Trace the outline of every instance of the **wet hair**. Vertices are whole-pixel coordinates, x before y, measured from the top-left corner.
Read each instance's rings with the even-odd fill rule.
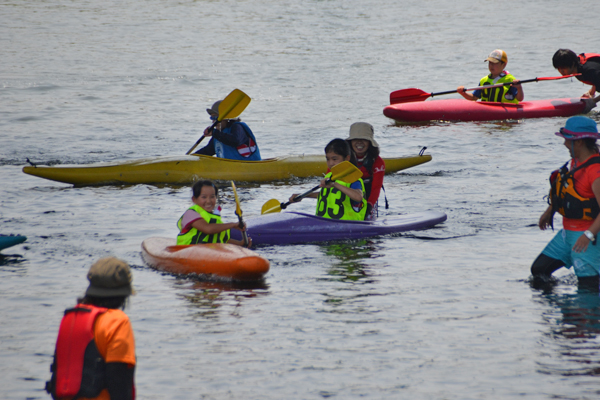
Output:
[[[85,304],[112,309],[119,309],[123,310],[127,303],[128,296],[99,297],[93,296],[86,296],[77,299],[77,302],[81,304]]]
[[[356,157],[349,144],[346,140],[337,138],[330,141],[327,145],[324,150],[326,154],[329,153],[333,153],[341,156],[345,159],[346,157],[350,156],[350,162],[355,165],[357,164]]]
[[[553,66],[555,69],[562,68],[570,68],[576,66],[579,62],[577,54],[572,51],[568,49],[559,49],[554,53],[552,60]]]
[[[200,196],[202,187],[207,186],[213,187],[215,191],[215,194],[218,198],[218,189],[214,183],[212,181],[208,180],[203,180],[201,181],[197,181],[192,187],[192,193],[194,198],[196,198]]]
[[[595,152],[595,153],[599,153],[600,152],[596,139],[592,138],[586,138],[582,139],[579,140],[582,140],[586,148]]]

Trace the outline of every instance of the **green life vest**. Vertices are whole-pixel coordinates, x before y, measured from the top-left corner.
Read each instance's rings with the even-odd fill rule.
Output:
[[[177,225],[180,231],[177,237],[177,245],[184,245],[204,243],[227,243],[230,238],[230,230],[228,230],[214,234],[207,234],[199,231],[195,228],[192,227],[189,231],[182,233],[182,224],[183,214],[178,221]],[[199,214],[208,224],[221,224],[222,222],[220,215],[213,214],[203,209],[194,203],[188,210],[193,210]]]
[[[367,209],[367,202],[364,197],[366,192],[362,179],[359,179],[362,188],[363,196],[361,207],[357,213],[352,206],[351,200],[346,194],[335,188],[322,188],[319,194],[316,209],[316,215],[325,218],[340,220],[364,220]],[[352,184],[341,181],[334,181],[339,184],[348,187]],[[328,173],[325,177],[326,179],[330,177],[332,173]]]
[[[510,100],[505,97],[512,86],[508,85],[507,86],[499,87],[488,89],[481,89],[481,101],[496,102],[500,102],[517,104],[520,102],[515,98]],[[483,86],[492,85],[510,82],[514,81],[516,78],[509,73],[505,71],[503,71],[498,78],[491,78],[491,75],[487,75],[480,80],[479,86]]]

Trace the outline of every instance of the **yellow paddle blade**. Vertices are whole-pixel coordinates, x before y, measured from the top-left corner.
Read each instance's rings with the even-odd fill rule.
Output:
[[[235,212],[238,217],[240,217],[242,216],[242,212],[239,199],[237,193],[236,187],[234,182],[232,180],[231,183],[235,199],[236,205],[236,210]]]
[[[350,162],[348,161],[344,161],[331,168],[332,175],[330,179],[333,181],[337,180],[341,180],[347,183],[352,183],[360,179],[363,175],[362,171]]]
[[[218,121],[225,119],[230,119],[237,118],[245,109],[251,101],[250,97],[240,90],[235,88],[230,94],[226,96],[224,100],[220,103],[218,108],[219,112]]]
[[[230,119],[237,118],[245,109],[252,99],[239,89],[234,89],[231,93],[224,98],[219,105],[219,115],[217,121],[212,125],[211,129],[220,121],[224,119]],[[203,134],[197,141],[185,154],[188,155],[202,142],[205,137]]]
[[[276,199],[270,199],[263,205],[261,210],[261,214],[274,213],[282,212],[281,211],[281,203]]]

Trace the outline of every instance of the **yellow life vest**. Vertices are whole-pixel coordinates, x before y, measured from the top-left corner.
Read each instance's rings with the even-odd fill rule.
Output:
[[[481,89],[481,101],[511,103],[518,104],[519,102],[516,98],[512,99],[508,99],[504,96],[506,96],[511,87],[510,85],[488,89]],[[492,85],[510,82],[514,81],[516,78],[506,71],[504,71],[496,78],[492,78],[491,74],[484,77],[480,80],[479,86],[483,86]]]
[[[228,230],[214,234],[207,234],[199,231],[195,228],[192,227],[189,231],[182,233],[182,224],[183,214],[178,221],[177,225],[180,231],[177,237],[177,245],[184,245],[204,243],[227,243],[230,238],[230,230]],[[216,214],[211,213],[194,204],[187,210],[195,210],[208,224],[222,224],[221,216]]]
[[[319,194],[316,207],[316,215],[325,218],[340,220],[364,220],[367,209],[367,202],[364,197],[366,192],[362,179],[359,179],[363,194],[362,204],[357,212],[351,204],[351,200],[346,194],[335,188],[322,188]],[[348,187],[352,184],[341,181],[334,181],[339,184]],[[326,179],[332,176],[330,171],[325,177]]]

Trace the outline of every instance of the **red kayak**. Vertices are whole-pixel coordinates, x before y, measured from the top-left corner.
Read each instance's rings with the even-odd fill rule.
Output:
[[[518,104],[474,101],[462,99],[437,100],[399,103],[386,106],[383,111],[384,115],[401,123],[412,122],[422,122],[438,120],[445,121],[484,121],[532,118],[557,117],[567,117],[583,113],[586,104],[579,98],[556,99],[525,101]]]

